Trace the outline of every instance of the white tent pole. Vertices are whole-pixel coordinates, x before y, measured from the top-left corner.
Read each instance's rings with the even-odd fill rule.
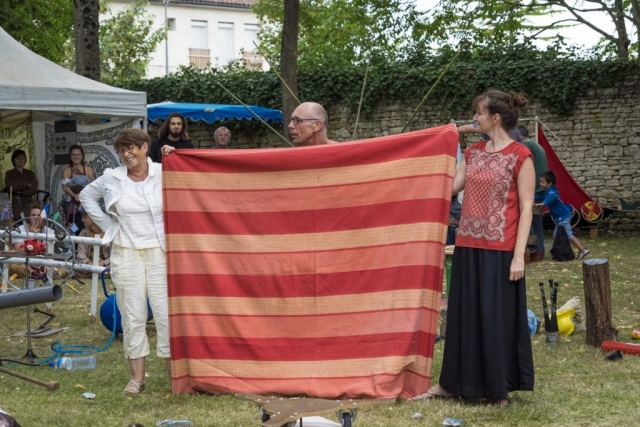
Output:
[[[92,319],[95,319],[97,311],[98,280],[98,272],[92,270],[92,279],[91,298],[90,315]],[[101,247],[99,244],[95,244],[93,248],[94,249],[93,258],[93,266],[99,266],[99,259],[101,252]],[[98,235],[95,237],[99,239],[102,237]]]
[[[535,116],[534,121],[535,119],[535,139],[534,139],[536,143],[539,143],[538,130],[538,123],[539,121],[538,116]]]

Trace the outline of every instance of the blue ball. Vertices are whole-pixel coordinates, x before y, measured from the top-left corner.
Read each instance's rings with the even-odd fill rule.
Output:
[[[124,331],[122,329],[121,316],[120,312],[117,306],[116,295],[112,293],[102,304],[100,310],[100,317],[101,321],[107,330],[113,332],[114,322],[114,306],[115,304],[116,332],[120,334]],[[147,321],[153,320],[153,314],[148,300],[147,298],[148,317]]]

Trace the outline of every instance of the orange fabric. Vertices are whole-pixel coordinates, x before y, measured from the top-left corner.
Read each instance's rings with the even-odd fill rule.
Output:
[[[163,163],[165,224],[167,245],[173,391],[177,393],[272,393],[330,398],[345,397],[413,397],[429,389],[434,341],[440,305],[445,241],[454,171],[457,133],[452,125],[399,135],[316,147],[255,150],[190,150],[169,155]]]

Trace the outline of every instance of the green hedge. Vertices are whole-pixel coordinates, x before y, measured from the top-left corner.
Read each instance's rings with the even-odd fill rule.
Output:
[[[473,97],[490,87],[522,92],[531,98],[539,101],[553,113],[562,116],[570,115],[575,107],[575,100],[591,88],[610,88],[630,74],[637,75],[640,67],[637,61],[606,61],[550,58],[546,56],[511,52],[503,57],[482,56],[460,55],[432,94],[429,104],[452,116],[460,112],[468,112]],[[147,92],[149,104],[163,101],[237,104],[237,102],[216,83],[221,83],[246,104],[281,109],[280,81],[274,72],[254,72],[241,69],[225,72],[212,69],[183,68],[178,72],[167,77],[125,82],[119,86],[129,89]],[[369,69],[362,112],[369,116],[383,100],[419,100],[428,91],[452,57],[450,53],[436,57],[413,58],[401,63],[372,65]],[[327,67],[320,69],[301,69],[298,76],[299,98],[327,105],[343,104],[356,111],[366,67],[355,67],[339,69]]]

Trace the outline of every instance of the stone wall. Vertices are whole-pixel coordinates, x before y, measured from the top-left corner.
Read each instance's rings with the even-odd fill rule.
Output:
[[[588,90],[586,95],[578,99],[576,108],[570,117],[559,117],[550,113],[548,109],[535,100],[520,113],[523,119],[538,117],[548,128],[545,133],[555,152],[574,178],[601,206],[617,208],[621,197],[629,202],[640,201],[640,176],[638,172],[640,163],[640,76],[631,75],[621,81],[613,88]],[[361,117],[356,130],[359,139],[400,133],[420,99],[402,101],[390,100],[382,102],[370,117]],[[260,123],[233,122],[225,125],[232,131],[232,147],[239,148],[286,147],[285,142]],[[353,139],[356,113],[341,105],[326,106],[330,119],[328,137],[338,141],[349,141]],[[599,223],[599,228],[615,230],[631,230],[640,231],[640,210],[626,212],[616,211]],[[412,130],[448,123],[452,118],[444,117],[436,105],[426,105],[410,125]],[[213,145],[213,132],[217,126],[197,123],[190,125],[190,133],[195,145],[204,149]],[[453,118],[468,123],[474,114],[470,109]],[[531,120],[521,120],[533,134],[534,125]],[[277,132],[282,132],[282,125],[272,125]],[[157,131],[150,127],[153,136]]]

